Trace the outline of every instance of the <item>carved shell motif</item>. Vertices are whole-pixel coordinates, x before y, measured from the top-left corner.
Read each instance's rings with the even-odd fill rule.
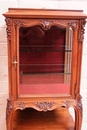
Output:
[[[53,21],[44,20],[40,21],[41,24],[43,29],[46,30],[50,29],[51,25],[52,25]]]

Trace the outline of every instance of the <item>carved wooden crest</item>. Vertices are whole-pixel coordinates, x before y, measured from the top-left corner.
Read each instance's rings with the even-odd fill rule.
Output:
[[[40,21],[41,24],[43,29],[46,30],[50,29],[51,25],[52,25],[53,21],[45,20]]]

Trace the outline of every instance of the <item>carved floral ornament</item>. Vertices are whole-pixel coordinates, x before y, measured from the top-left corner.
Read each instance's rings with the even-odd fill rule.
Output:
[[[79,95],[79,99],[77,104],[80,111],[82,117],[83,106],[82,105],[82,100],[81,102],[82,97],[80,96]]]
[[[81,20],[81,27],[79,29],[79,41],[82,42],[83,42],[85,30],[85,27],[84,29],[86,22],[86,20]]]
[[[9,98],[7,99],[7,103],[6,114],[6,118],[9,116],[13,108],[13,104],[12,103],[11,98]]]
[[[74,100],[67,100],[62,102],[63,104],[61,105],[67,108],[71,107],[72,105],[73,107]]]
[[[29,105],[29,102],[16,102],[15,106],[15,110],[19,109],[24,110],[25,108],[29,108],[30,107],[38,110],[39,109],[42,111],[46,111],[50,110],[55,103],[53,102],[35,102],[31,105]]]
[[[68,25],[69,26],[74,29],[76,28],[77,24],[77,22],[72,22],[68,23]]]
[[[44,20],[40,21],[40,23],[43,29],[46,30],[50,29],[52,25],[63,27],[67,27],[67,24],[64,24],[57,21],[54,21],[50,20],[52,21],[48,20]]]
[[[35,103],[40,110],[43,111],[47,111],[51,109],[55,103],[56,102],[35,102]]]
[[[16,20],[15,18],[14,23],[15,27],[17,27],[19,25],[23,25],[25,23],[20,20]]]
[[[11,22],[10,18],[6,18],[5,21],[7,26],[6,30],[7,34],[7,39],[10,40],[11,40],[11,25],[10,20]]]
[[[64,25],[55,21],[50,20],[52,21],[48,20],[42,20],[38,22],[38,25],[41,24],[42,28],[45,30],[51,29],[49,28],[53,25],[55,25],[58,26],[56,25],[61,26],[59,25],[63,26],[67,26],[68,25]],[[26,24],[23,22],[23,21],[15,19],[14,22],[15,27]],[[37,25],[37,24],[36,23],[36,25]]]
[[[77,106],[81,114],[82,117],[83,106],[82,105],[82,99],[81,101],[82,97],[80,94],[75,95],[77,96]]]
[[[60,22],[54,21],[50,20],[52,21],[48,20],[41,20],[40,23],[43,29],[46,30],[51,29],[49,28],[53,25],[59,26],[63,26],[67,27],[67,25],[73,28],[76,28],[77,24],[77,22],[72,22],[65,25],[66,24],[61,24]],[[15,27],[22,25],[24,25],[24,22],[20,20],[16,19],[15,18],[14,23]]]
[[[23,110],[28,106],[28,102],[16,102],[16,109],[20,109]]]
[[[50,29],[51,25],[52,25],[53,21],[45,20],[40,21],[41,24],[43,29],[46,30]]]

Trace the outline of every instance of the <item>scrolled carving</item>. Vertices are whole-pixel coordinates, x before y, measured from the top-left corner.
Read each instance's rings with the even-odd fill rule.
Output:
[[[24,23],[22,21],[15,19],[14,22],[15,27],[17,27],[19,25],[23,25]]]
[[[45,20],[44,20],[40,21],[40,22],[44,30],[46,30],[50,29],[51,25],[52,25],[53,21]]]
[[[10,18],[7,18],[5,19],[7,27],[6,29],[7,35],[7,39],[10,40],[11,40],[11,27],[10,20],[11,22]]]
[[[8,97],[7,101],[6,114],[6,118],[9,116],[13,108],[13,105],[10,97],[9,99]]]
[[[86,23],[86,20],[81,20],[81,27],[79,29],[79,37],[78,41],[83,42],[85,30],[84,28]]]
[[[46,111],[50,110],[55,103],[56,102],[35,102],[35,103],[39,108],[41,110],[46,112]]]

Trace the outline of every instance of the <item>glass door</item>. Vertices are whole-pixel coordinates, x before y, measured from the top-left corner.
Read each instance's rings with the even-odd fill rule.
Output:
[[[19,74],[20,79],[19,80],[19,94],[24,95],[22,94],[27,94],[32,95],[32,94],[36,95],[41,94],[45,95],[56,94],[68,94],[70,93],[70,89],[71,71],[72,51],[72,29],[70,28],[63,28],[59,26],[51,26],[50,29],[45,30],[39,25],[35,25],[37,26],[27,27],[20,27],[19,30]]]

